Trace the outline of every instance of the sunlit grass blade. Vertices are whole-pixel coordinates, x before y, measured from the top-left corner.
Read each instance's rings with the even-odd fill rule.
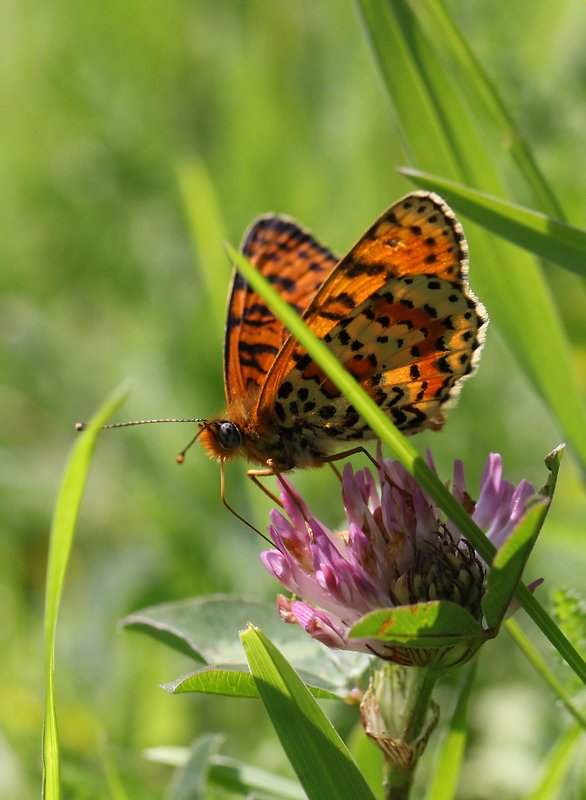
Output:
[[[324,343],[315,337],[299,316],[248,261],[230,245],[226,245],[230,257],[250,284],[284,325],[306,349],[337,387],[349,400],[378,438],[388,446],[392,453],[414,477],[422,488],[436,503],[487,563],[491,563],[495,552],[493,546],[406,438],[398,430],[389,419],[364,391],[353,377],[343,367]],[[586,681],[586,663],[528,590],[522,584],[517,591],[517,597],[526,611],[580,678]]]
[[[468,735],[466,719],[468,703],[475,678],[477,661],[475,660],[463,668],[458,689],[456,706],[439,747],[432,774],[431,783],[426,795],[426,800],[451,800],[455,797],[459,776]]]
[[[59,606],[65,574],[73,540],[74,532],[90,462],[96,440],[101,428],[125,399],[129,391],[128,387],[124,386],[113,394],[92,418],[73,446],[65,469],[53,517],[50,536],[45,599],[45,709],[43,727],[43,797],[47,800],[57,800],[60,796],[60,774],[59,751],[54,691],[55,636]]]
[[[524,800],[564,800],[572,794],[568,789],[568,772],[576,755],[577,750],[583,739],[583,732],[578,724],[574,724],[562,735],[554,745],[540,771],[537,784],[529,793],[525,795]]]
[[[203,162],[194,158],[179,165],[177,171],[179,184],[189,227],[190,237],[200,270],[201,275],[210,304],[208,311],[209,326],[206,330],[208,341],[216,335],[218,347],[222,344],[220,334],[224,325],[226,300],[224,286],[228,279],[229,273],[222,245],[226,237],[223,220],[212,181]],[[218,279],[222,274],[226,274],[226,282]]]
[[[443,0],[426,0],[412,6],[419,22],[424,28],[428,38],[442,43],[437,52],[454,82],[459,85],[475,118],[481,121],[482,131],[485,142],[495,148],[505,156],[527,187],[528,193],[534,197],[536,206],[553,217],[563,219],[563,211],[551,187],[545,179],[536,162],[530,147],[492,82],[464,36],[459,31],[445,6]]]
[[[348,740],[348,746],[360,770],[369,784],[377,800],[384,800],[384,789],[383,785],[384,775],[384,756],[381,749],[367,735],[361,723],[357,721]]]
[[[105,736],[103,736],[99,744],[99,756],[109,793],[109,800],[131,800],[126,791],[117,765],[112,753],[110,746]]]
[[[419,22],[412,4],[404,0],[357,0],[391,103],[402,140],[417,167],[482,189],[498,196],[508,196],[501,174],[509,155],[476,118],[467,94],[460,90],[438,55],[447,44],[435,34],[428,35]],[[473,226],[465,230],[470,243],[472,283],[518,363],[558,420],[586,472],[586,411],[566,335],[539,266],[529,254]],[[471,69],[470,65],[463,64],[461,69]],[[452,56],[458,64],[456,52]]]
[[[496,190],[499,182],[483,140],[476,128],[470,115],[451,85],[446,83],[445,73],[413,11],[413,4],[400,0],[357,0],[377,64],[382,74],[400,136],[407,152],[419,168],[459,178],[470,184],[480,177],[492,181],[491,190]]]
[[[350,797],[354,799],[374,800],[373,795],[346,747],[334,728],[299,677],[273,644],[257,629],[251,628],[240,635],[252,673],[257,683],[260,696],[289,760],[310,800],[337,800],[341,797]]]
[[[430,94],[419,64],[412,57],[410,45],[396,21],[391,4],[377,0],[358,0],[357,4],[363,20],[366,33],[369,39],[391,101],[391,110],[394,114],[396,126],[405,150],[415,162],[425,164],[426,148],[420,136],[411,136],[414,132],[419,131],[422,121],[426,123],[426,140],[434,142],[432,162],[440,173],[453,174],[457,169],[458,157],[443,131],[443,125],[436,112],[434,99]],[[386,57],[385,52],[392,53],[392,57]]]
[[[455,210],[492,232],[516,245],[525,249],[542,258],[576,273],[582,277],[586,277],[586,231],[566,224],[536,211],[506,201],[444,178],[408,168],[399,170],[419,187],[438,192]]]
[[[562,684],[545,662],[539,652],[525,634],[515,619],[508,619],[504,626],[531,665],[540,676],[549,686],[558,699],[582,728],[586,731],[586,718],[576,707]]]
[[[517,586],[521,578],[526,563],[535,542],[549,506],[549,501],[544,498],[529,508],[522,520],[500,548],[493,562],[492,567],[488,575],[486,589],[482,602],[482,610],[487,623],[491,627],[496,627],[500,625],[510,604]]]

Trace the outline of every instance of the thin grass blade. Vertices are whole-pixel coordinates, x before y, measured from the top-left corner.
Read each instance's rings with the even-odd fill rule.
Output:
[[[477,660],[475,660],[463,668],[458,688],[456,705],[443,739],[440,745],[432,774],[431,783],[426,795],[426,800],[453,800],[456,796],[456,792],[468,734],[466,719],[468,704],[476,673]]]
[[[177,171],[178,179],[190,233],[190,237],[203,281],[206,294],[209,299],[208,312],[210,323],[207,333],[208,339],[217,335],[218,348],[221,344],[220,333],[223,329],[225,314],[225,282],[218,279],[225,272],[228,279],[228,271],[222,245],[226,237],[223,220],[213,183],[203,162],[197,158],[179,164]]]
[[[58,800],[60,796],[60,774],[59,749],[54,692],[55,637],[59,605],[78,514],[91,458],[101,426],[105,424],[129,393],[129,387],[123,386],[114,393],[95,414],[75,443],[68,460],[63,477],[51,526],[45,599],[45,709],[43,725],[43,797],[47,800]]]
[[[522,651],[531,665],[549,687],[566,709],[582,728],[586,731],[586,718],[573,703],[567,691],[546,663],[538,651],[514,619],[508,619],[504,626],[514,640],[516,644]]]
[[[568,772],[576,756],[576,751],[583,742],[583,732],[578,724],[574,724],[560,737],[551,750],[540,772],[537,785],[525,796],[524,800],[564,800],[571,795],[568,784]]]
[[[185,764],[176,770],[170,783],[166,795],[166,800],[204,800],[208,795],[208,789],[207,785],[211,759],[217,753],[223,738],[217,735],[207,735],[199,738],[190,749],[189,756]]]
[[[484,190],[498,196],[507,196],[507,190],[501,175],[512,156],[501,147],[500,139],[476,117],[472,102],[444,66],[446,42],[432,29],[428,34],[417,17],[434,3],[413,4],[407,1],[356,0],[385,83],[395,118],[408,153],[417,167]],[[529,254],[473,226],[466,229],[472,260],[472,283],[518,363],[559,422],[586,472],[586,410],[566,334],[539,266]],[[449,57],[464,70],[474,69],[456,50]],[[539,201],[546,202],[542,190]]]
[[[515,245],[529,251],[582,277],[586,277],[586,231],[572,226],[541,213],[476,190],[456,182],[416,170],[405,168],[399,171],[420,187],[440,193],[447,202],[466,217]]]
[[[564,219],[563,210],[550,186],[540,170],[529,145],[499,94],[496,87],[475,55],[467,40],[459,31],[442,0],[426,0],[413,5],[413,9],[428,38],[442,43],[436,51],[451,79],[460,88],[475,118],[480,125],[486,146],[494,148],[507,159],[511,168],[517,175],[521,184],[525,183],[528,195],[534,198],[536,206],[553,217]]]

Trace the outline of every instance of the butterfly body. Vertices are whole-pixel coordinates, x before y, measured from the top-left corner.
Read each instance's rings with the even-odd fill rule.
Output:
[[[418,191],[399,200],[378,219],[341,261],[292,220],[270,214],[255,221],[245,236],[241,251],[268,279],[394,423],[406,434],[443,427],[445,409],[457,396],[462,380],[475,371],[488,319],[484,309],[469,288],[467,277],[467,248],[463,232],[451,209],[436,195]],[[224,360],[224,373],[227,409],[220,418],[203,423],[200,439],[208,453],[222,462],[238,455],[274,471],[320,465],[346,442],[352,447],[374,436],[350,403],[235,270],[228,306]]]
[[[284,472],[297,467],[320,466],[335,446],[335,442],[324,433],[320,426],[307,425],[300,421],[289,426],[284,426],[275,418],[268,418],[260,421],[248,419],[236,409],[230,407],[223,417],[204,423],[199,438],[203,446],[210,456],[221,461],[226,461],[236,457],[240,457],[257,466],[266,467],[270,463],[271,471]]]

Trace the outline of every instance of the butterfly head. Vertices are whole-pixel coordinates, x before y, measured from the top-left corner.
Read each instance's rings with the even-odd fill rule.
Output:
[[[198,437],[207,453],[212,457],[222,461],[228,460],[237,454],[237,452],[243,443],[243,433],[241,427],[236,423],[229,420],[220,419],[202,422],[200,431]]]

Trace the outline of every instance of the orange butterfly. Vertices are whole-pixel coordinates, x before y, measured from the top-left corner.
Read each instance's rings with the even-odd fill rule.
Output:
[[[290,218],[269,215],[258,218],[249,229],[240,250],[274,286],[402,432],[410,435],[426,429],[440,430],[444,421],[443,410],[456,398],[463,380],[474,372],[484,340],[488,316],[468,285],[468,252],[463,230],[448,205],[435,194],[417,191],[399,200],[374,223],[341,261]],[[219,418],[201,421],[200,439],[208,454],[222,462],[240,455],[264,469],[250,471],[251,475],[276,474],[296,467],[319,466],[337,457],[331,453],[342,443],[356,444],[374,436],[349,402],[249,286],[238,271],[234,272],[229,302],[224,351],[224,378],[227,409]]]

